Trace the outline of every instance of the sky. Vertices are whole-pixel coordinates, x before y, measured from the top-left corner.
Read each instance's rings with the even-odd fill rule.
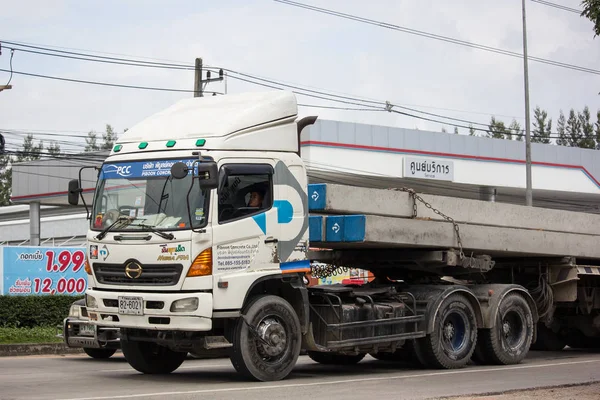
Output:
[[[193,64],[196,57],[202,57],[205,65],[225,68],[276,81],[357,98],[375,100],[460,119],[487,124],[493,115],[509,124],[513,118],[525,125],[523,60],[323,14],[268,0],[77,1],[1,0],[0,41],[10,41],[107,56]],[[52,80],[13,74],[11,82],[13,89],[0,92],[0,129],[33,130],[69,135],[58,139],[65,141],[81,141],[73,137],[91,131],[102,132],[108,123],[118,132],[192,94],[109,87]],[[355,0],[299,0],[307,4],[443,36],[519,53],[523,53],[521,0],[376,0],[368,2]],[[600,38],[594,39],[591,22],[578,15],[527,0],[528,55],[595,69],[600,60]],[[130,85],[193,90],[194,71],[149,68],[105,64],[16,52],[11,67],[16,71],[74,79]],[[581,110],[587,105],[594,116],[599,109],[600,75],[547,65],[529,60],[531,110],[539,105],[556,121],[560,111]],[[436,131],[453,129],[452,122],[441,124],[388,112],[321,109],[301,106],[300,116],[318,114],[319,118]],[[210,83],[205,90],[232,93],[270,89],[228,78],[226,83]],[[363,108],[304,96],[297,96],[300,104]],[[9,70],[10,52],[3,43],[0,69]],[[566,7],[580,8],[580,0],[551,0]],[[22,141],[22,136],[8,135],[7,142],[15,146]],[[0,71],[0,85],[9,81],[9,73]],[[34,136],[47,142],[50,136]]]

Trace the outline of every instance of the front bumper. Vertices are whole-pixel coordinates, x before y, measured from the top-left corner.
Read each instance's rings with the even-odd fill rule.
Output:
[[[58,335],[68,347],[75,348],[99,348],[120,349],[120,334],[118,328],[107,327],[103,325],[99,325],[91,324],[89,320],[70,317],[63,319],[62,334]],[[90,326],[92,331],[84,332],[83,326]]]
[[[87,304],[88,316],[93,324],[117,328],[126,328],[160,330],[201,331],[210,331],[212,327],[212,317],[213,301],[212,294],[203,292],[185,293],[178,292],[166,293],[112,292],[94,289],[88,289],[86,294],[96,299],[96,307],[91,307]],[[143,297],[143,315],[120,314],[118,305],[120,296],[135,297]],[[198,307],[195,311],[185,312],[170,312],[172,303],[178,300],[186,299],[195,296],[198,300]]]

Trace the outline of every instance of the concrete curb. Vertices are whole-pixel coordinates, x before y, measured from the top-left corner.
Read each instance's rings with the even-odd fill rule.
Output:
[[[83,353],[82,348],[70,348],[63,343],[36,343],[32,344],[4,344],[0,345],[0,357],[36,355],[48,355],[53,354],[57,355],[64,354],[76,354]]]

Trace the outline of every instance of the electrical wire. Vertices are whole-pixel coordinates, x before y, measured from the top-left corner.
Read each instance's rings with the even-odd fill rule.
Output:
[[[372,25],[414,35],[480,50],[517,58],[523,58],[523,54],[503,49],[466,41],[446,36],[431,33],[380,21],[369,19],[355,15],[347,14],[332,10],[313,6],[298,2],[287,0],[273,0],[273,1],[287,5],[305,9],[316,12]],[[529,60],[545,64],[592,74],[600,75],[600,70],[590,68],[532,56],[528,56]]]
[[[336,94],[328,91],[308,89],[300,86],[277,81],[252,75],[226,68],[222,68],[203,66],[203,69],[207,69],[222,70],[237,75],[263,82],[269,83],[272,85],[262,85],[258,82],[241,79],[237,77],[229,75],[230,77],[253,84],[276,89],[282,89],[273,85],[277,85],[282,87],[300,90],[310,93],[342,99],[382,106],[386,105],[386,102],[369,99],[361,98],[349,95],[345,96]],[[126,65],[144,66],[148,66],[137,60],[97,56],[92,54],[66,52],[64,53],[83,55],[87,58],[81,58],[64,55],[67,58],[80,59],[88,61],[98,61],[91,58],[92,57],[106,58],[109,60],[118,60],[127,61]],[[179,69],[195,69],[193,65],[177,64],[169,64],[165,65],[161,64],[159,65],[149,65],[162,68]],[[395,107],[405,109],[411,111],[453,120],[454,118],[427,112],[399,105],[394,105]],[[37,46],[26,46],[34,48],[51,51],[62,52],[59,50],[55,50]],[[464,120],[459,121],[471,123],[475,125],[486,126],[486,124]],[[36,54],[51,55],[55,55],[45,52],[35,52]],[[468,112],[459,110],[445,109],[449,111]],[[298,92],[293,92],[297,94],[308,96],[307,94]],[[498,115],[515,119],[516,117],[512,116]],[[15,42],[5,41],[5,43],[14,44],[18,44]],[[479,113],[487,115],[496,115],[487,113]],[[110,63],[113,61],[102,61]],[[336,101],[329,99],[325,99],[329,101]],[[322,97],[315,97],[322,99]]]
[[[555,3],[543,0],[531,0],[532,2],[541,4],[550,7],[556,8],[565,11],[567,11],[578,14],[581,16],[583,12],[584,11],[580,10]]]
[[[16,74],[34,77],[50,79],[78,83],[91,84],[95,85],[115,87],[137,89],[160,91],[175,92],[194,93],[194,90],[178,89],[164,88],[152,87],[118,84],[102,82],[82,80],[67,78],[58,77],[38,74],[29,73],[18,71],[11,71]],[[216,92],[209,91],[205,93],[222,94],[224,93]],[[0,69],[0,71],[5,72],[12,72],[5,69]]]

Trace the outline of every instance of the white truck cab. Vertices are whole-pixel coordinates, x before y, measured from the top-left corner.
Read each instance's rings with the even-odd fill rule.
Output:
[[[265,285],[274,286],[300,307],[302,294],[293,292],[292,287],[303,287],[301,274],[311,269],[306,256],[308,241],[307,179],[305,167],[299,155],[299,135],[303,126],[315,120],[310,118],[297,122],[297,106],[294,94],[279,91],[186,99],[146,119],[123,134],[99,170],[87,238],[88,256],[86,267],[88,286],[86,301],[90,319],[112,327],[122,328],[121,338],[124,355],[134,368],[147,373],[170,372],[180,365],[188,351],[235,347],[235,335],[249,327],[239,317],[242,309],[249,306],[256,294],[264,292]],[[298,355],[293,346],[300,346],[300,323],[290,302],[271,304],[277,309],[275,315],[250,325],[264,338],[271,337],[273,344],[263,346],[271,358],[289,357],[281,373],[286,374]],[[81,185],[77,180],[70,182],[70,204],[77,204]],[[240,355],[234,365],[248,374],[248,356]],[[263,380],[268,378],[250,370],[250,374]],[[265,310],[264,297],[256,297],[262,299],[261,312]]]

